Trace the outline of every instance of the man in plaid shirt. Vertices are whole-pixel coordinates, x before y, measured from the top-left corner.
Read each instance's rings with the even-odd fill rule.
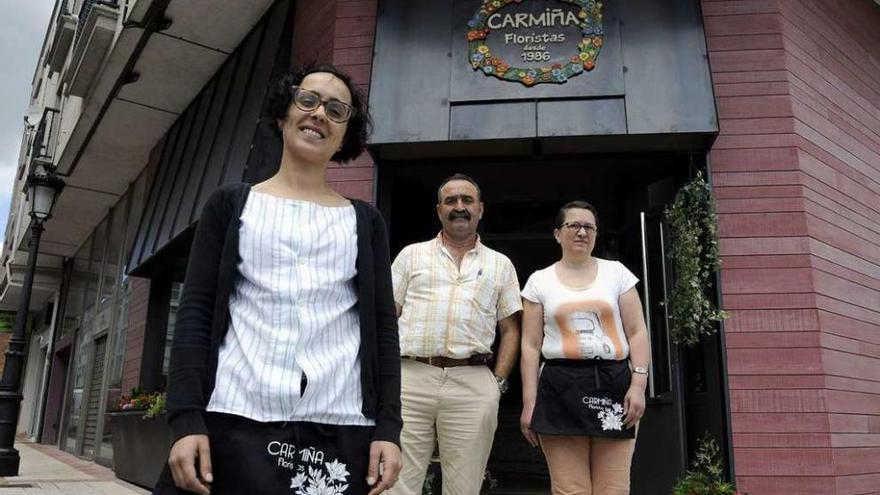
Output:
[[[479,492],[497,424],[498,401],[517,358],[520,341],[520,314],[522,307],[515,268],[506,256],[483,245],[475,231],[484,212],[479,187],[468,175],[456,174],[443,181],[438,191],[437,213],[443,228],[436,238],[404,247],[391,266],[400,332],[403,430],[401,436],[404,466],[399,481],[390,493],[420,495],[436,436],[439,443],[444,495],[473,495]],[[493,355],[491,347],[495,339],[496,323],[501,332],[497,356]]]

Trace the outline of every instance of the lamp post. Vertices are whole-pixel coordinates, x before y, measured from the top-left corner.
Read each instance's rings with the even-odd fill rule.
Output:
[[[37,171],[28,175],[25,188],[30,206],[31,234],[26,269],[12,334],[6,353],[6,358],[0,383],[0,476],[17,476],[19,471],[20,458],[14,444],[22,397],[19,392],[24,358],[26,324],[41,234],[44,230],[43,223],[49,218],[58,195],[65,183],[50,170],[39,167]]]

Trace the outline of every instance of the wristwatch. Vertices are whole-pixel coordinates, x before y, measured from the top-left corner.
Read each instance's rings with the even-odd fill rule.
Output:
[[[508,379],[498,375],[495,375],[500,393],[504,393],[508,390],[509,384]]]
[[[631,373],[638,374],[648,375],[648,370],[646,367],[640,366],[634,366]]]

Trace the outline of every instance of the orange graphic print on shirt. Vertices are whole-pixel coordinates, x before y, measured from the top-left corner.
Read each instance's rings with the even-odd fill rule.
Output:
[[[566,303],[559,306],[555,312],[555,320],[561,331],[563,356],[568,359],[602,358],[619,360],[623,358],[623,346],[620,339],[612,308],[609,303],[599,300],[587,300]]]

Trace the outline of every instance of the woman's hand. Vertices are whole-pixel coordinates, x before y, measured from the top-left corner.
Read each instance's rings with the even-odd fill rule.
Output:
[[[636,376],[645,376],[643,375],[634,375],[633,380],[625,396],[623,405],[624,409],[624,426],[627,428],[633,427],[644,414],[646,402],[645,395],[645,384],[636,380]]]
[[[521,414],[520,423],[521,430],[523,435],[529,444],[533,447],[538,447],[538,438],[535,432],[531,429],[530,424],[532,419],[534,408],[534,403],[530,404],[524,404],[523,410]]]
[[[540,351],[543,340],[543,334],[544,308],[542,304],[523,298],[522,336],[521,349],[521,365],[523,410],[521,414],[520,422],[521,432],[529,444],[533,447],[537,447],[539,443],[536,433],[531,429],[531,425],[537,394],[539,373]]]
[[[402,466],[400,449],[396,444],[386,441],[371,441],[369,463],[367,477],[367,484],[372,487],[368,495],[376,495],[385,491],[392,487],[397,480]]]
[[[171,449],[168,461],[175,484],[179,488],[202,495],[210,495],[210,484],[213,480],[211,463],[209,439],[207,435],[199,434],[185,436],[176,441]],[[196,460],[198,460],[198,472],[196,468]]]
[[[621,317],[630,348],[630,360],[634,365],[648,367],[650,362],[650,343],[647,336],[647,329],[644,318],[644,314],[640,298],[634,286],[619,296],[619,304]],[[631,383],[624,400],[624,425],[628,428],[634,426],[645,412],[645,392],[648,376],[641,373],[633,373]]]

